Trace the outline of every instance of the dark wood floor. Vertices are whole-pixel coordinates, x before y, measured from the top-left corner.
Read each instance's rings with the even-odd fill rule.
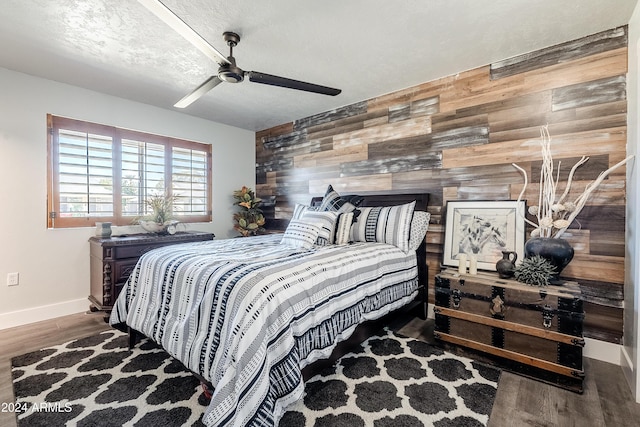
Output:
[[[501,375],[496,399],[489,423],[490,427],[515,426],[585,426],[640,426],[640,404],[635,403],[619,366],[585,358],[586,377],[584,394],[580,395],[572,392],[506,372]],[[99,312],[73,315],[20,327],[0,331],[0,404],[14,402],[10,370],[10,359],[15,356],[96,333],[109,328]],[[392,328],[398,330],[404,334],[432,342],[433,323],[411,317],[399,318],[392,324]],[[14,414],[0,411],[0,426],[12,427],[16,425]]]

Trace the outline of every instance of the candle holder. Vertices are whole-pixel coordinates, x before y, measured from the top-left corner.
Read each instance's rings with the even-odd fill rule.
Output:
[[[458,272],[461,274],[466,274],[467,272],[467,255],[464,253],[460,253],[462,254],[458,254],[458,261],[459,263],[458,268]]]

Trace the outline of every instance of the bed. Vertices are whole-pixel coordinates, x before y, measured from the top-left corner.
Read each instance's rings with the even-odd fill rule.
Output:
[[[276,425],[287,406],[300,398],[303,392],[303,371],[308,372],[315,362],[336,356],[336,345],[349,338],[360,324],[379,318],[417,300],[426,311],[426,270],[424,237],[417,250],[388,243],[358,241],[341,244],[317,244],[319,236],[310,247],[283,244],[296,223],[310,224],[293,219],[284,235],[278,234],[175,245],[154,250],[142,256],[117,300],[110,318],[111,325],[123,325],[152,339],[214,389],[203,419],[205,424],[219,426]],[[359,200],[359,210],[376,212],[377,207],[403,205],[424,212],[428,199],[426,194],[387,195],[365,196]],[[363,230],[369,230],[373,224],[361,222]],[[311,205],[328,200],[326,196]]]

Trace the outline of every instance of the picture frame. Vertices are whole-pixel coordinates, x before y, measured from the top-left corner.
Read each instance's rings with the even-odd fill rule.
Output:
[[[472,255],[477,256],[477,269],[492,271],[496,271],[496,262],[503,257],[502,251],[511,251],[516,253],[518,262],[524,257],[526,201],[448,201],[446,207],[445,240],[444,245],[443,266],[459,266],[458,255],[466,253],[468,258]]]

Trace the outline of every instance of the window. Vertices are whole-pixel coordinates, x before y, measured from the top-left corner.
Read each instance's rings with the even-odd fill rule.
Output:
[[[115,225],[129,225],[138,217],[148,213],[145,201],[149,196],[168,193],[174,197],[173,214],[180,222],[211,222],[211,149],[210,145],[48,115],[48,148],[49,158],[48,189],[48,227],[54,228],[94,226],[96,222],[111,222]]]

